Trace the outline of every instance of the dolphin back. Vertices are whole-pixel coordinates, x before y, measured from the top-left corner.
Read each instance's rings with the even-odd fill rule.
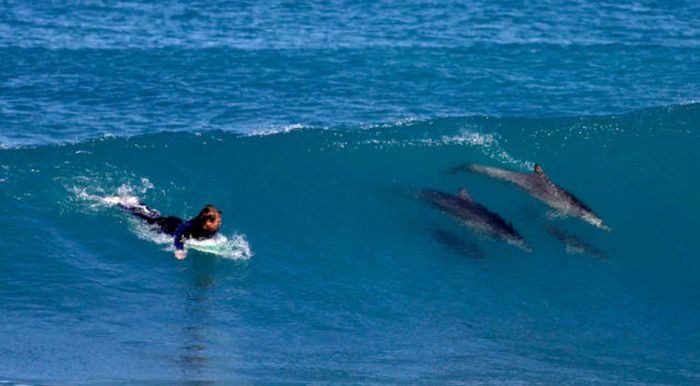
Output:
[[[457,219],[464,224],[470,227],[496,237],[527,250],[529,249],[526,244],[523,238],[510,222],[504,220],[501,216],[496,213],[491,211],[479,203],[456,196],[435,190],[427,189],[418,192],[418,197],[422,198],[443,212]]]

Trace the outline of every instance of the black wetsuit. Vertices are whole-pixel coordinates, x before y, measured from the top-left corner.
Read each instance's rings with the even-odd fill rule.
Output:
[[[119,205],[123,208],[129,211],[136,216],[144,220],[149,224],[153,225],[159,229],[159,231],[174,237],[174,245],[177,250],[184,250],[184,241],[191,238],[198,239],[205,239],[213,237],[218,232],[214,231],[208,231],[203,229],[203,224],[195,218],[187,221],[174,216],[161,216],[159,212],[144,205],[132,206]]]

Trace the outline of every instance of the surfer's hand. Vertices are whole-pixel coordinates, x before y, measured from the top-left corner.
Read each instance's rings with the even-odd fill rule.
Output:
[[[184,260],[186,257],[186,251],[184,250],[177,250],[176,249],[175,254],[176,259],[180,260]]]

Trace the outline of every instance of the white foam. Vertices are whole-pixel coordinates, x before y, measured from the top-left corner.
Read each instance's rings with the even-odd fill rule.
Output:
[[[193,249],[201,252],[213,254],[224,258],[236,260],[249,260],[253,255],[253,251],[244,235],[238,234],[234,234],[229,237],[221,234],[217,234],[213,238],[204,240],[187,240],[185,243],[185,249]],[[131,223],[137,237],[163,246],[166,251],[174,252],[173,237],[158,231],[153,227],[140,221],[133,219]]]
[[[247,137],[257,137],[273,135],[292,132],[293,131],[303,129],[307,127],[303,125],[297,122],[297,124],[293,124],[279,127],[275,127],[264,129],[259,130],[255,130],[250,133],[245,135]]]
[[[197,250],[204,252],[213,253],[219,256],[231,259],[244,259],[246,260],[253,256],[252,250],[247,240],[244,235],[236,234],[232,235],[230,239],[223,235],[219,234],[213,238],[205,240],[190,240],[185,243],[185,245]]]
[[[140,178],[140,185],[134,186],[127,184],[122,184],[116,190],[116,195],[106,195],[104,189],[100,187],[88,186],[81,187],[75,186],[67,188],[75,194],[77,199],[87,202],[92,210],[102,207],[112,207],[117,205],[121,205],[130,207],[137,206],[141,206],[140,199],[137,194],[144,194],[155,186],[146,178]],[[76,178],[90,183],[90,178],[84,177]]]
[[[391,129],[405,127],[414,125],[419,123],[426,122],[428,118],[423,118],[416,116],[410,116],[408,117],[398,118],[388,122],[380,123],[362,123],[358,126],[363,130],[380,129]]]

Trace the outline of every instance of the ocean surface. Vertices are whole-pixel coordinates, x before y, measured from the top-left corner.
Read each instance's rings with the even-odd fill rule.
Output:
[[[159,383],[168,384],[700,384],[700,178],[700,7],[697,2],[591,2],[370,1],[348,2],[87,1],[63,2],[1,1],[0,10],[0,274],[0,384],[42,384],[55,385]],[[144,203],[166,214],[190,219],[208,202],[223,210],[223,225],[218,239],[190,247],[187,260],[176,261],[168,238],[153,232],[113,204],[118,201]],[[613,229],[609,233],[575,218],[561,216],[514,185],[473,173],[447,171],[468,162],[528,173],[539,163],[550,178],[592,208]],[[418,198],[417,193],[428,188],[452,194],[464,186],[474,200],[512,223],[532,250],[523,250],[472,230]]]

